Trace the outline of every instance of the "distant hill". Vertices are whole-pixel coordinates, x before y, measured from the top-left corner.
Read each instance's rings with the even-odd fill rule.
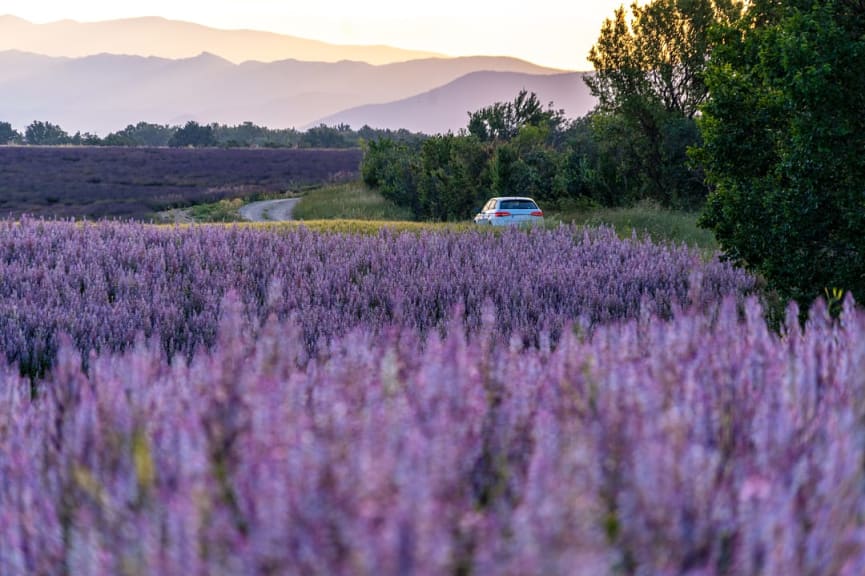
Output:
[[[357,128],[366,124],[375,128],[406,129],[417,132],[436,133],[451,131],[455,132],[468,125],[468,113],[497,102],[512,101],[522,88],[536,93],[540,101],[545,104],[552,101],[555,109],[564,109],[567,116],[572,117],[584,116],[596,103],[582,79],[584,73],[571,73],[551,75],[536,75],[519,73],[482,71],[468,74],[445,85],[415,96],[389,103],[360,106],[322,118],[318,122],[329,124],[345,123]]]
[[[81,57],[103,53],[150,56],[172,59],[190,58],[203,52],[213,53],[235,63],[251,60],[269,62],[287,59],[328,62],[352,60],[381,64],[441,56],[435,53],[407,50],[384,46],[357,46],[329,44],[324,42],[266,32],[247,30],[222,30],[191,23],[150,17],[83,23],[69,20],[43,24],[37,24],[12,16],[0,16],[0,51],[16,50],[57,57]]]
[[[518,73],[508,84],[494,75],[487,78],[500,87],[494,91],[479,78],[459,91],[451,88],[440,96],[442,108],[453,97],[454,115],[464,118],[465,106],[479,107],[497,100],[511,100],[522,84],[519,75],[531,75],[533,86],[559,85],[558,72],[512,58],[475,57],[447,59],[426,59],[377,66],[358,62],[321,63],[287,60],[270,63],[248,62],[239,65],[209,53],[191,58],[172,60],[162,58],[103,54],[79,58],[56,58],[15,51],[0,52],[0,121],[8,121],[21,130],[35,119],[60,124],[67,132],[87,131],[105,134],[139,121],[176,124],[191,120],[232,124],[248,121],[276,128],[306,126],[346,110],[366,105],[393,102],[431,91],[472,73],[487,70]],[[538,89],[540,96],[557,100],[556,105],[568,107],[556,97],[567,92],[550,91],[548,96]],[[554,75],[545,83],[544,75]],[[435,91],[425,97],[436,98]]]

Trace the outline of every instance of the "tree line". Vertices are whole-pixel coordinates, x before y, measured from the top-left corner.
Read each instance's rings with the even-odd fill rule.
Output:
[[[236,125],[206,124],[190,121],[181,126],[140,122],[102,137],[88,132],[69,134],[58,125],[45,121],[33,121],[22,133],[14,129],[10,123],[0,121],[0,144],[41,145],[77,145],[100,146],[151,147],[260,147],[283,148],[323,148],[340,149],[361,147],[361,142],[385,138],[399,142],[414,142],[424,139],[424,135],[402,130],[374,129],[368,126],[355,130],[344,124],[329,126],[322,124],[304,131],[293,129],[273,129],[246,122]]]
[[[704,204],[708,189],[703,168],[690,160],[688,151],[703,144],[698,124],[699,108],[709,96],[704,76],[713,42],[713,27],[733,19],[742,6],[721,0],[656,0],[646,5],[632,4],[630,17],[623,6],[605,23],[589,56],[596,72],[583,77],[599,104],[588,116],[570,121],[550,103],[544,110],[536,95],[522,91],[513,102],[499,103],[470,114],[466,128],[459,133],[433,137],[418,144],[379,141],[368,145],[362,170],[365,181],[396,202],[412,209],[417,219],[464,220],[490,195],[530,195],[552,207],[575,205],[621,206],[647,200],[671,209],[696,210]]]
[[[620,206],[647,199],[669,208],[701,210],[700,225],[713,231],[726,257],[758,274],[783,300],[794,299],[804,306],[822,294],[836,305],[847,291],[865,303],[865,113],[865,0],[656,0],[619,8],[604,24],[589,57],[596,71],[584,78],[599,104],[585,117],[568,122],[551,105],[543,110],[534,94],[521,93],[512,103],[499,103],[469,115],[467,127],[457,134],[438,135],[422,142],[369,141],[362,167],[363,179],[398,204],[409,207],[418,219],[451,220],[468,218],[489,195],[530,195],[549,208],[571,204]]]
[[[510,102],[500,102],[468,114],[467,126],[456,134],[437,135],[418,142],[398,142],[386,139],[367,142],[361,170],[365,182],[399,205],[409,208],[418,220],[463,220],[471,217],[490,196],[530,196],[551,208],[621,206],[647,200],[671,209],[694,210],[703,204],[707,191],[702,171],[688,162],[688,149],[701,141],[695,118],[668,113],[659,115],[650,138],[628,115],[601,105],[585,117],[569,120],[550,103],[544,107],[536,94],[523,90]]]

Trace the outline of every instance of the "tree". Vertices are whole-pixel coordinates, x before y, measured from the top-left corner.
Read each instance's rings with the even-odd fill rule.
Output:
[[[418,202],[416,217],[420,219],[447,220],[463,220],[473,216],[489,195],[489,179],[488,168],[490,149],[473,136],[447,134],[432,137],[424,141],[421,148],[417,182]]]
[[[156,147],[163,146],[167,146],[176,129],[165,125],[154,124],[145,122],[138,122],[137,124],[128,126],[122,130],[108,135],[103,140],[103,144],[111,146],[151,146]]]
[[[469,114],[469,130],[430,137],[399,133],[395,134],[376,132],[366,126],[359,131],[365,142],[365,153],[361,169],[364,181],[370,186],[379,189],[384,197],[410,210],[417,219],[464,220],[471,217],[491,195],[530,195],[546,202],[555,203],[560,195],[570,194],[572,188],[567,179],[574,171],[562,172],[564,150],[571,135],[572,124],[565,121],[563,112],[549,107],[543,108],[535,95],[522,90],[513,102],[497,103]]]
[[[703,163],[710,183],[714,186],[700,223],[713,231],[728,257],[762,274],[781,295],[806,305],[826,289],[839,288],[852,291],[860,302],[865,301],[865,213],[862,194],[865,187],[865,76],[861,73],[865,56],[865,10],[860,0],[797,0],[781,3],[771,0],[754,0],[743,18],[724,29],[709,66],[707,84],[712,94],[699,124],[705,141],[694,157]]]
[[[504,103],[499,102],[469,114],[468,132],[482,142],[509,140],[517,135],[521,127],[526,125],[539,126],[546,123],[552,130],[558,130],[564,123],[564,110],[553,110],[551,105],[545,110],[542,106],[536,94],[529,93],[524,88],[513,101]]]
[[[409,208],[415,216],[420,212],[417,189],[418,167],[418,151],[406,144],[385,138],[380,140],[373,140],[366,143],[361,169],[362,178],[368,186],[379,189],[383,197],[399,206]]]
[[[553,201],[559,191],[556,180],[559,169],[560,155],[547,144],[549,130],[547,126],[527,125],[521,127],[518,134],[509,142],[502,143],[496,147],[490,167],[492,188],[494,193],[501,196],[529,196],[542,201]]]
[[[20,133],[12,127],[10,123],[6,122],[0,122],[0,145],[20,142],[22,137]]]
[[[350,140],[353,134],[350,129],[350,126],[343,124],[331,127],[321,123],[319,126],[308,129],[305,133],[301,135],[299,146],[302,148],[349,148],[355,144]]]
[[[69,138],[68,143],[74,145],[78,146],[82,145],[87,146],[98,146],[102,144],[102,139],[97,135],[92,133],[86,132],[82,134],[81,132],[77,132]]]
[[[59,126],[48,122],[38,121],[34,121],[25,129],[25,139],[28,144],[35,145],[61,145],[70,143],[70,136]]]
[[[617,9],[613,18],[605,21],[599,39],[588,55],[596,73],[585,76],[585,82],[599,102],[598,113],[618,115],[627,125],[628,143],[622,145],[635,156],[629,163],[639,163],[640,194],[668,206],[689,207],[702,201],[706,191],[695,175],[685,173],[685,149],[699,142],[699,135],[692,121],[699,107],[709,97],[705,81],[705,71],[713,45],[712,29],[717,23],[729,21],[741,9],[741,5],[730,0],[655,0],[645,5],[632,4],[630,21],[624,7]],[[690,133],[693,139],[681,138]]]
[[[635,2],[631,6],[632,19],[630,25],[624,7],[617,9],[613,19],[606,20],[597,43],[590,51],[589,58],[595,68],[596,74],[586,76],[585,81],[595,96],[599,98],[601,109],[639,113],[643,108],[658,108],[666,112],[692,118],[709,94],[703,77],[712,47],[711,29],[717,22],[725,22],[736,15],[741,5],[729,0],[655,0],[642,6]]]
[[[201,125],[194,121],[188,121],[183,127],[176,130],[169,140],[168,145],[172,147],[212,147],[218,144],[214,134],[214,128],[209,125]]]

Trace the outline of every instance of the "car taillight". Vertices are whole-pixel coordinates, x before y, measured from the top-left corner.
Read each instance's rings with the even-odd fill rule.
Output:
[[[493,214],[494,217],[504,217],[511,216],[510,212],[504,211],[498,211]]]
[[[543,217],[543,212],[540,210],[536,210],[538,211],[533,211],[531,214],[531,216]]]

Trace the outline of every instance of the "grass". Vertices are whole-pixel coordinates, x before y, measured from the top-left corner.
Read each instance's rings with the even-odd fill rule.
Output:
[[[191,217],[197,222],[232,222],[240,220],[239,208],[245,203],[242,199],[225,199],[214,203],[200,204],[192,206],[189,210]]]
[[[698,213],[673,211],[662,208],[652,203],[641,203],[632,207],[620,208],[576,207],[559,211],[547,210],[547,219],[552,223],[564,222],[590,226],[607,225],[612,226],[620,237],[629,237],[634,233],[641,237],[646,235],[656,242],[664,241],[679,244],[683,243],[699,249],[705,253],[713,253],[718,249],[718,245],[712,233],[697,226]]]
[[[293,214],[296,219],[303,220],[330,220],[334,219],[349,220],[378,221],[407,221],[412,217],[409,210],[401,208],[386,200],[376,191],[371,190],[360,182],[349,183],[322,187],[308,192],[302,199],[295,208]]]

